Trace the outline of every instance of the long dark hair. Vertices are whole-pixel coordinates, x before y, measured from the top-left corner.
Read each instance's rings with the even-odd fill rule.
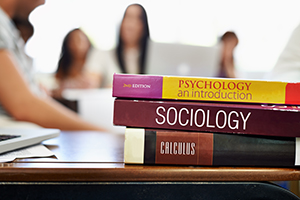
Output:
[[[140,42],[140,49],[139,66],[139,72],[140,74],[144,74],[145,72],[145,65],[146,55],[148,40],[150,36],[148,22],[146,11],[145,11],[144,7],[139,4],[132,4],[127,7],[123,17],[123,21],[126,14],[127,9],[131,6],[138,6],[141,8],[142,12],[141,17],[143,25],[143,31],[142,36]],[[116,50],[116,54],[119,65],[122,73],[127,73],[126,68],[124,60],[124,53],[123,48],[124,50],[124,45],[121,36],[121,29],[120,27],[119,33],[118,42]]]
[[[80,31],[84,33],[81,29],[77,28],[72,30],[65,36],[65,37],[62,44],[60,59],[59,58],[58,67],[56,73],[56,77],[59,78],[63,78],[68,76],[71,70],[70,69],[72,61],[73,60],[69,46],[70,37],[72,33],[76,31]],[[90,44],[90,45],[89,49],[93,48],[92,47],[90,40],[88,40]]]

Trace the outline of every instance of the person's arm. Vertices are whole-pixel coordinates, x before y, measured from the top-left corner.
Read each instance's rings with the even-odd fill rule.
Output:
[[[225,70],[224,68],[226,75],[226,77],[229,78],[236,78],[235,70],[233,61],[230,59],[224,59],[224,64]]]
[[[222,66],[224,69],[226,76],[226,78],[236,78],[235,68],[234,64],[233,53],[233,49],[227,47],[227,48],[223,54],[223,66]]]
[[[70,110],[69,110],[53,100],[49,98],[42,98],[38,97],[32,93],[17,67],[13,57],[10,52],[4,50],[0,50],[0,102],[5,108],[16,120],[32,122],[46,128],[58,128],[62,130],[103,130],[101,128],[88,123],[81,120],[77,114]]]

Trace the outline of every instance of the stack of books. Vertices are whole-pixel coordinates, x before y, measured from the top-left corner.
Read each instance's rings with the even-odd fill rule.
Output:
[[[293,83],[269,81],[191,77],[148,75],[114,74],[113,87],[113,96],[117,97],[114,103],[114,124],[127,127],[125,133],[125,148],[124,153],[125,163],[140,164],[156,164],[222,166],[271,166],[290,167],[299,165],[299,161],[300,129],[300,106],[300,83]]]

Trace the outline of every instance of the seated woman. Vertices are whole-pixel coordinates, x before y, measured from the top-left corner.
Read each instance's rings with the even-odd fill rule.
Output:
[[[147,16],[145,9],[141,5],[137,4],[133,4],[128,6],[125,12],[121,25],[118,44],[116,49],[116,53],[120,71],[123,73],[134,73],[141,74],[145,73],[145,59],[147,47],[149,36],[149,30]]]
[[[236,78],[235,66],[233,53],[235,48],[238,44],[238,39],[237,35],[233,32],[227,31],[229,32],[224,33],[221,38],[222,48],[221,60],[220,67],[219,77],[228,78]]]
[[[108,51],[92,51],[89,61],[88,61],[86,70],[95,73],[99,74],[101,77],[101,87],[111,87],[112,83],[113,73],[123,73],[140,74],[144,74],[146,70],[146,53],[148,41],[150,36],[147,15],[144,7],[139,4],[130,4],[127,8],[124,14],[121,24],[119,32],[118,39],[116,47],[112,50]]]
[[[73,88],[82,89],[95,88],[99,87],[99,76],[95,75],[96,74],[89,73],[84,69],[87,59],[89,53],[92,47],[91,43],[86,35],[82,30],[78,29],[74,29],[67,34],[64,40],[62,45],[61,56],[59,61],[57,70],[55,76],[58,85],[57,89],[53,91],[53,97],[60,98],[61,94],[64,89]]]

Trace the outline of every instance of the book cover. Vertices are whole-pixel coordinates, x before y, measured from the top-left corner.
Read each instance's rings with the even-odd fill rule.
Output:
[[[211,101],[232,102],[255,103],[286,104],[291,104],[300,105],[300,83],[292,83],[272,81],[247,80],[237,79],[208,78],[200,77],[161,76],[157,75],[142,75],[120,74],[114,74],[113,83],[113,97],[138,98],[161,99],[173,99],[192,100]]]
[[[299,143],[298,138],[285,138],[263,137],[259,137],[240,135],[196,132],[187,132],[167,130],[130,128],[126,128],[125,135],[125,140],[124,153],[125,163],[138,164],[161,164],[184,165],[223,166],[272,166],[289,167],[299,165],[299,160],[295,158],[300,155],[296,153],[299,149]]]
[[[162,100],[144,100],[124,99],[116,98],[114,102],[114,108],[113,123],[116,125],[146,128],[152,128],[178,130],[229,133],[259,135],[289,137],[300,137],[300,107],[296,106],[278,105],[277,106],[252,104],[217,103],[194,101]]]

